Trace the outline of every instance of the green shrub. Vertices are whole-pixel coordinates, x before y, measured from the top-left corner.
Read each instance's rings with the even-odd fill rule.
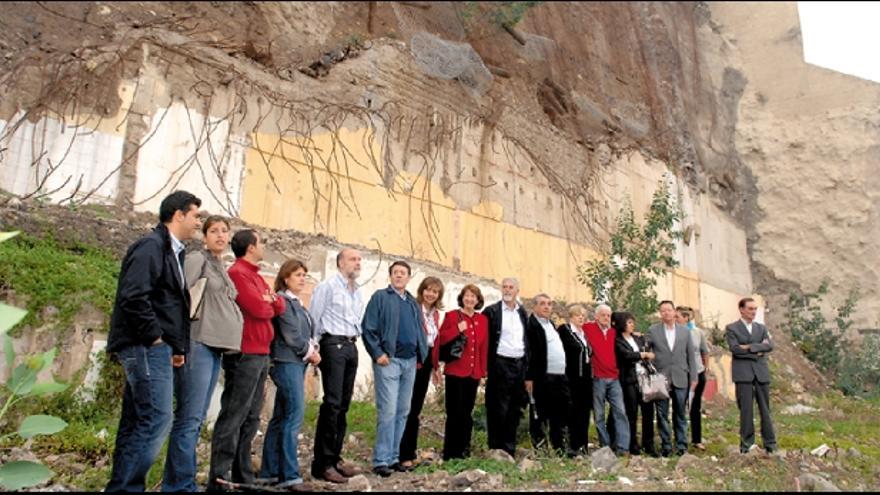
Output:
[[[781,328],[788,332],[795,343],[808,359],[818,365],[820,369],[834,380],[837,387],[847,395],[868,396],[877,396],[880,392],[877,387],[880,376],[880,337],[873,335],[866,336],[860,346],[847,340],[847,332],[853,326],[852,316],[859,298],[858,288],[851,289],[843,303],[835,309],[834,327],[830,326],[825,316],[824,300],[829,293],[829,284],[827,280],[821,283],[815,292],[792,292],[789,297],[784,323]]]
[[[77,313],[85,303],[91,304],[98,310],[109,314],[112,310],[120,264],[110,253],[93,247],[79,244],[63,247],[53,239],[43,239],[22,235],[8,242],[0,243],[0,288],[15,290],[16,294],[26,297],[28,314],[14,329],[20,329],[22,325],[33,325],[42,323],[42,310],[50,305],[58,308],[57,327],[62,329],[68,327]]]

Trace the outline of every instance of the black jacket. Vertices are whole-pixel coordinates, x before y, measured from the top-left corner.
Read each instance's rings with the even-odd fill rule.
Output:
[[[529,359],[526,376],[526,380],[539,380],[547,376],[548,356],[547,336],[544,329],[534,313],[528,319],[528,324],[526,328],[527,344]],[[555,331],[560,334],[560,339],[562,342],[564,352],[566,350],[565,341],[561,334],[564,330],[554,327]],[[566,377],[568,374],[568,355],[566,351]]]
[[[566,374],[570,382],[577,380],[592,379],[590,364],[587,362],[589,349],[587,345],[572,332],[577,331],[583,331],[580,329],[572,329],[569,323],[564,323],[557,328],[562,341],[566,356]]]
[[[130,246],[122,262],[107,347],[108,352],[117,352],[126,347],[134,345],[150,346],[158,337],[171,346],[174,355],[183,355],[188,351],[190,331],[189,308],[190,296],[181,283],[177,260],[172,248],[170,234],[166,226],[160,223],[153,232],[143,237]]]
[[[615,340],[615,352],[619,374],[619,380],[621,384],[626,384],[637,383],[637,375],[635,371],[635,364],[641,360],[640,352],[647,352],[645,340],[643,336],[633,334],[633,338],[640,350],[639,352],[634,351],[630,345],[625,340],[621,333],[617,333]]]
[[[501,336],[502,322],[503,318],[502,307],[503,301],[500,301],[483,309],[482,314],[487,317],[489,324],[489,351],[487,363],[489,370],[493,365],[497,352]],[[523,342],[525,350],[525,356],[526,366],[528,366],[529,354],[529,347],[526,339],[527,321],[528,316],[524,308],[520,304],[518,311],[523,328]]]

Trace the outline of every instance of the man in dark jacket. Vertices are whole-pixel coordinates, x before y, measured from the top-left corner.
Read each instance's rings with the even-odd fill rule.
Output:
[[[516,450],[516,436],[523,409],[528,402],[525,386],[525,377],[529,358],[525,332],[527,324],[527,315],[525,309],[518,303],[519,283],[516,278],[504,278],[502,282],[502,300],[485,308],[482,313],[487,317],[489,324],[488,377],[487,376],[485,399],[486,404],[488,445],[489,449],[501,449],[514,457]]]
[[[376,440],[373,458],[373,472],[383,477],[390,476],[393,471],[406,471],[399,463],[399,448],[410,407],[417,363],[427,359],[427,340],[422,328],[421,312],[417,300],[405,289],[411,277],[411,268],[406,262],[396,261],[389,268],[391,283],[388,288],[375,292],[367,305],[362,323],[364,344],[373,361],[377,416]]]
[[[107,349],[123,365],[126,381],[111,477],[105,491],[144,491],[146,476],[170,430],[173,417],[173,367],[182,367],[189,344],[189,294],[186,288],[183,266],[185,250],[182,241],[190,239],[201,226],[199,213],[200,199],[185,191],[176,191],[162,201],[159,212],[160,223],[153,231],[130,246],[122,262]]]
[[[770,415],[770,373],[767,356],[774,348],[768,329],[760,323],[754,320],[757,312],[758,304],[751,298],[742,298],[738,305],[741,316],[739,321],[727,325],[725,332],[728,346],[732,353],[732,378],[735,383],[737,402],[740,413],[740,453],[746,453],[754,446],[755,434],[753,419],[754,402],[757,401],[761,419],[761,432],[764,448],[769,452],[775,451],[777,447],[774,429]]]
[[[533,446],[538,448],[546,437],[545,428],[549,429],[549,439],[553,449],[560,453],[566,453],[567,432],[570,404],[569,382],[566,373],[566,354],[559,332],[549,320],[552,309],[552,300],[545,294],[540,294],[534,297],[534,313],[529,317],[526,332],[530,359],[526,375],[525,387],[528,393],[533,395],[537,411],[537,418],[533,413],[530,418],[530,430]]]

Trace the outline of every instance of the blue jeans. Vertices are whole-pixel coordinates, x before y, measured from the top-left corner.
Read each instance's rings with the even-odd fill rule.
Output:
[[[306,364],[301,362],[282,362],[274,361],[269,373],[277,388],[272,418],[269,423],[264,441],[260,476],[264,478],[278,478],[279,482],[301,478],[300,474],[297,451],[298,445],[298,435],[303,422],[305,405],[304,384]]]
[[[416,357],[406,359],[391,358],[388,366],[383,366],[373,363],[377,414],[376,442],[374,448],[373,467],[382,466],[390,466],[399,461],[399,448],[409,412],[416,371]]]
[[[670,394],[673,404],[673,419],[675,432],[676,450],[687,450],[687,421],[685,403],[687,399],[689,389],[672,387]],[[657,419],[660,435],[662,452],[671,452],[671,447],[669,425],[669,400],[656,400]]]
[[[124,369],[126,380],[122,409],[116,440],[111,477],[104,491],[144,491],[146,476],[166,438],[172,423],[173,394],[172,349],[164,342],[154,346],[133,345],[120,350],[117,355]]]
[[[624,405],[622,387],[617,379],[610,379],[594,378],[593,383],[593,412],[600,443],[603,446],[610,446],[611,441],[605,423],[605,399],[609,401],[614,424],[615,438],[615,444],[612,448],[617,452],[629,450],[630,433]]]
[[[219,376],[222,354],[197,341],[191,341],[190,350],[186,357],[184,366],[174,370],[174,380],[176,404],[175,415],[169,441],[162,487],[162,492],[193,492],[197,490],[195,479],[197,468],[196,449],[201,427],[206,417],[208,408]]]

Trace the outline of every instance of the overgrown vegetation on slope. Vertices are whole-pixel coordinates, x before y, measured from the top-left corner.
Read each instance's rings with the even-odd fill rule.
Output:
[[[15,298],[26,301],[28,316],[12,331],[13,336],[25,325],[39,325],[45,322],[44,309],[50,307],[57,308],[57,315],[46,315],[55,319],[55,328],[62,330],[68,328],[77,312],[87,303],[108,314],[112,309],[119,270],[119,261],[111,254],[97,247],[79,244],[64,247],[52,238],[41,239],[26,235],[21,235],[11,241],[0,244],[0,295],[11,289],[15,291]]]
[[[820,369],[831,377],[838,388],[848,395],[880,398],[880,336],[873,334],[865,335],[858,345],[847,332],[853,327],[852,315],[860,298],[858,288],[851,289],[842,303],[834,308],[835,315],[833,327],[825,318],[829,303],[824,301],[829,294],[829,284],[826,279],[814,292],[794,292],[790,294],[782,330],[788,333],[806,357],[818,365]]]

